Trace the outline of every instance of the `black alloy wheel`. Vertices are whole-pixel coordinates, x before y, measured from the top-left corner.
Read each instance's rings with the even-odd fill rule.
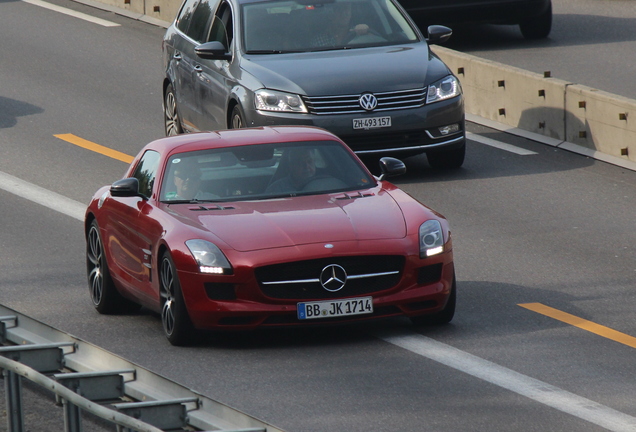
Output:
[[[111,277],[99,231],[99,227],[96,220],[92,220],[87,236],[86,257],[87,271],[89,290],[93,305],[98,312],[102,314],[112,314],[130,312],[140,309],[139,305],[123,297],[117,290]]]
[[[449,323],[454,317],[456,306],[456,298],[457,292],[455,275],[453,275],[453,280],[450,295],[444,309],[434,314],[422,315],[410,318],[411,322],[416,326],[431,325],[441,325]]]
[[[160,268],[160,292],[162,304],[161,313],[161,318],[165,336],[172,345],[179,346],[188,345],[192,340],[194,329],[189,317],[182,293],[180,284],[174,263],[169,252],[165,252],[162,258]]]

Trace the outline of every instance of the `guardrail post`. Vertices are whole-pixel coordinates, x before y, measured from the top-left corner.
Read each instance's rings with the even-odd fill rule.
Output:
[[[22,387],[21,376],[4,368],[3,373],[5,384],[5,392],[7,412],[8,432],[24,432],[24,417],[22,407]]]

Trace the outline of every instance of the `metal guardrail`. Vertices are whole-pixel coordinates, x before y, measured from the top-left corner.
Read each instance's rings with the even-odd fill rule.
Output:
[[[0,305],[0,345],[0,368],[4,377],[8,432],[21,432],[25,430],[22,397],[22,380],[26,379],[54,393],[63,411],[65,432],[82,432],[82,410],[115,425],[118,432],[136,431],[141,432],[156,432],[186,430],[237,432],[284,432],[277,428],[151,372],[116,355]]]

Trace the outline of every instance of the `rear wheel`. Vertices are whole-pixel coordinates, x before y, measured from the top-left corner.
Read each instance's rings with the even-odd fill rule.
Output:
[[[169,84],[166,89],[164,100],[164,127],[166,136],[171,136],[178,135],[183,133],[177,108],[176,98],[172,84]]]
[[[521,22],[519,25],[522,35],[527,39],[539,39],[546,38],[549,34],[551,30],[552,20],[552,6],[550,4],[547,10],[542,14],[537,17],[530,18]]]
[[[102,314],[110,314],[132,312],[139,309],[139,305],[125,298],[118,292],[110,275],[103,246],[100,235],[97,221],[93,219],[87,236],[86,257],[87,271],[89,290],[93,305],[98,312]]]
[[[192,340],[194,328],[190,320],[182,293],[180,284],[174,263],[169,253],[165,252],[161,260],[160,271],[160,290],[162,301],[162,307],[161,316],[164,333],[167,338],[172,345],[180,346],[189,344]]]
[[[427,158],[429,163],[433,168],[442,169],[456,169],[462,167],[465,157],[466,147],[464,143],[460,148],[444,151],[427,153]]]
[[[444,309],[434,314],[424,315],[409,318],[414,325],[440,325],[449,323],[453,319],[456,307],[456,278],[453,277],[450,296]]]

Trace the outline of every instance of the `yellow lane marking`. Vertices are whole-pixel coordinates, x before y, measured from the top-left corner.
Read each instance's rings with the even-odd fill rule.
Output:
[[[59,134],[54,136],[60,139],[83,148],[93,151],[112,158],[126,163],[130,163],[133,161],[134,157],[123,153],[81,138],[75,135],[71,134]]]
[[[582,329],[606,338],[631,347],[636,349],[636,338],[609,328],[584,319],[539,303],[518,304],[522,307]]]

